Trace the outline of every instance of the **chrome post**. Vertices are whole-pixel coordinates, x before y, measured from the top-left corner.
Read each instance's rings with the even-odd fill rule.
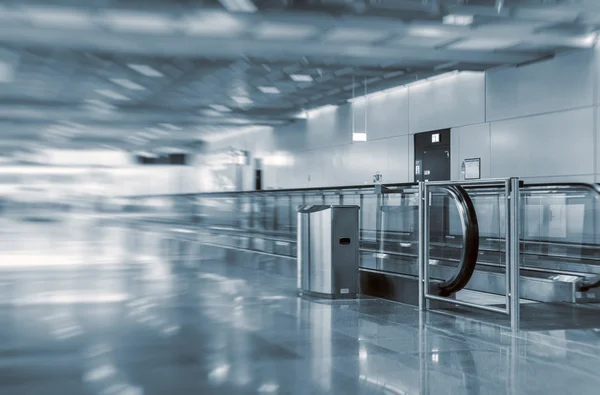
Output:
[[[519,290],[520,284],[520,226],[519,222],[520,212],[520,203],[519,178],[511,178],[510,181],[511,186],[510,191],[510,269],[511,295],[510,299],[511,303],[510,311],[511,329],[514,332],[519,330],[520,322],[520,294]]]
[[[419,363],[419,377],[420,381],[419,394],[429,394],[429,389],[428,385],[429,377],[428,379],[429,365],[429,354],[430,350],[428,349],[427,342],[425,316],[425,312],[419,312],[419,330],[418,337]]]
[[[511,315],[511,283],[510,279],[511,274],[510,261],[511,263],[510,247],[510,238],[509,236],[511,227],[510,206],[510,198],[511,184],[510,179],[506,179],[505,184],[505,194],[504,198],[505,216],[505,231],[504,235],[505,239],[505,252],[504,256],[505,260],[505,309],[507,314]]]
[[[418,260],[418,273],[419,279],[418,283],[419,301],[419,310],[425,310],[425,300],[424,277],[424,207],[424,184],[421,182],[419,182],[418,187],[418,210],[419,216],[418,241],[419,245]]]
[[[424,275],[423,287],[425,302],[425,309],[428,310],[430,306],[429,299],[425,298],[425,294],[429,294],[429,286],[430,280],[429,280],[430,242],[430,190],[427,184],[423,183],[423,232],[423,277]]]

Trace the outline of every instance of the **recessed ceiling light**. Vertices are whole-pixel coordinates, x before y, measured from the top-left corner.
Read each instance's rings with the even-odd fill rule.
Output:
[[[145,87],[132,81],[128,79],[118,78],[112,78],[111,81],[116,84],[131,90],[145,90]]]
[[[159,71],[147,65],[139,64],[128,64],[127,66],[132,69],[145,76],[152,77],[163,77],[164,75]]]
[[[443,22],[444,24],[453,25],[464,26],[471,25],[473,22],[473,16],[471,15],[466,15],[448,14],[443,17]]]
[[[596,42],[598,38],[598,33],[589,33],[576,40],[577,44],[584,47],[593,47]]]
[[[352,141],[367,141],[367,134],[365,133],[353,133],[352,136]]]
[[[109,90],[101,89],[99,89],[95,91],[97,92],[97,93],[111,99],[125,101],[130,100],[127,96],[120,94],[120,93]]]
[[[260,86],[257,88],[263,92],[263,93],[272,94],[279,94],[280,92],[280,90],[278,88],[269,86]]]
[[[161,123],[160,126],[164,126],[162,127],[169,129],[173,131],[177,131],[182,130],[182,128],[172,124],[166,123]]]
[[[228,107],[223,105],[217,104],[213,104],[208,106],[215,110],[221,112],[228,112],[233,111]]]
[[[229,11],[236,12],[246,12],[251,13],[257,11],[257,8],[254,3],[250,0],[219,0],[222,6]]]
[[[168,132],[159,128],[151,127],[149,127],[145,129],[156,137],[163,136],[167,134],[168,134]]]
[[[116,108],[111,104],[107,103],[101,100],[93,99],[86,99],[84,100],[86,108],[93,109],[113,110]]]
[[[293,81],[300,82],[312,82],[313,80],[313,78],[309,75],[297,74],[294,74],[290,75],[290,77]]]
[[[125,31],[149,33],[167,33],[172,31],[175,25],[173,20],[161,15],[137,12],[125,12],[120,10],[118,11],[105,13],[104,18],[105,22],[111,27],[116,30]]]
[[[47,26],[59,26],[62,28],[81,28],[89,26],[91,18],[87,13],[73,9],[67,8],[34,7],[27,7],[24,11],[25,15],[33,24]]]
[[[221,35],[230,36],[238,34],[245,26],[245,22],[242,21],[237,17],[225,12],[219,11],[211,11],[203,10],[203,11],[184,18],[183,22],[183,26],[186,33],[192,35]]]
[[[252,104],[253,102],[253,100],[247,97],[241,96],[234,96],[231,98],[239,104]]]
[[[7,83],[12,81],[14,77],[14,70],[12,66],[7,62],[0,61],[0,83]]]

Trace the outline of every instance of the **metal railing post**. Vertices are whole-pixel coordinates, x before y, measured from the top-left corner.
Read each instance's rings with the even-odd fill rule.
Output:
[[[518,331],[520,324],[520,247],[520,187],[518,178],[511,178],[510,181],[511,186],[510,191],[510,208],[509,212],[510,220],[510,231],[509,235],[510,247],[510,269],[511,295],[510,299],[511,305],[510,309],[511,331]]]
[[[422,197],[420,201],[420,207],[422,207],[422,217],[421,222],[422,226],[420,228],[422,235],[421,252],[420,257],[421,255],[422,280],[420,284],[422,292],[422,299],[424,299],[424,309],[428,311],[430,303],[427,297],[429,293],[429,262],[430,230],[430,208],[429,206],[430,202],[429,189],[427,184],[424,181],[421,185]]]
[[[505,305],[506,313],[510,315],[511,313],[511,280],[511,248],[510,241],[511,225],[510,206],[511,202],[510,198],[511,194],[511,184],[510,179],[506,179],[504,191],[505,195],[504,197],[505,219],[504,233],[505,247],[504,259],[505,263]]]
[[[418,211],[419,215],[418,234],[418,242],[419,246],[418,259],[418,277],[419,306],[419,310],[423,311],[426,307],[425,299],[424,278],[424,239],[424,184],[419,181],[418,188]]]

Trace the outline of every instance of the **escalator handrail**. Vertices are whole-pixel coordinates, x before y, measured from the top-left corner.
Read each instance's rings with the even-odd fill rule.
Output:
[[[479,244],[479,231],[477,217],[473,202],[464,188],[458,185],[442,185],[433,187],[447,191],[453,198],[459,212],[463,234],[463,247],[459,264],[456,273],[453,277],[438,284],[438,288],[441,296],[448,296],[459,291],[466,286],[472,276],[476,266],[478,256]]]
[[[544,183],[524,184],[524,188],[563,188],[567,189],[572,188],[583,188],[588,189],[594,192],[600,196],[600,185],[596,183],[592,183],[574,182],[572,183]]]

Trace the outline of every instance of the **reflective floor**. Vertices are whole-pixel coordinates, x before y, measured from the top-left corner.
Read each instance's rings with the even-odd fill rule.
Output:
[[[544,394],[598,393],[600,386],[600,330],[526,331],[513,336],[500,327],[438,313],[419,313],[414,307],[371,298],[326,302],[296,297],[294,273],[279,268],[281,263],[272,257],[238,254],[203,246],[189,230],[162,226],[139,227],[130,223],[83,216],[72,216],[59,221],[2,222],[0,274],[0,394],[104,394],[108,395],[171,394]]]

